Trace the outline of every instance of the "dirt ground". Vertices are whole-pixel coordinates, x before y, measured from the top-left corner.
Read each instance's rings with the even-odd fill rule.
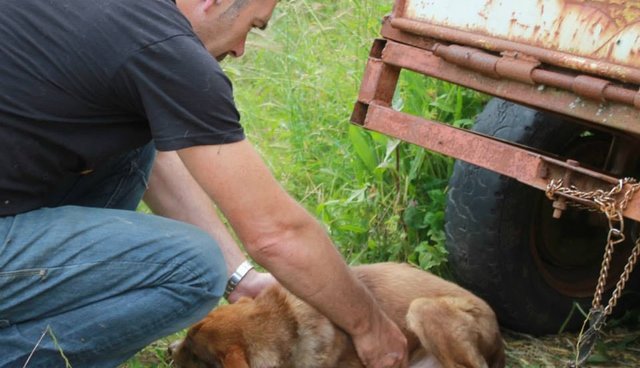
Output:
[[[507,362],[508,367],[518,368],[567,367],[569,363],[575,360],[575,345],[578,335],[577,333],[569,333],[536,338],[532,336],[507,331],[503,331],[503,335],[506,342]],[[606,329],[601,340],[596,346],[592,355],[585,366],[589,368],[612,367],[640,367],[640,330],[627,326]]]

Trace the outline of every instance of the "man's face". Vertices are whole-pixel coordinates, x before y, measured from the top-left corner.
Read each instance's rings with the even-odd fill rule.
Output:
[[[254,28],[263,29],[267,26],[278,0],[183,0],[177,2],[180,9],[190,21],[196,33],[205,45],[210,54],[220,61],[228,55],[239,57],[243,55],[246,39],[249,32]]]

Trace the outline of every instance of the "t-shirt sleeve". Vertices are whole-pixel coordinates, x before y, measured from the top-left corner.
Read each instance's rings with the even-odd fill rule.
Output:
[[[231,82],[222,71],[218,63],[194,36],[180,35],[155,43],[135,52],[118,70],[113,79],[115,92],[124,108],[132,110],[144,116],[148,122],[157,150],[168,151],[199,145],[232,143],[244,139],[244,132],[239,122],[240,116],[234,104]]]

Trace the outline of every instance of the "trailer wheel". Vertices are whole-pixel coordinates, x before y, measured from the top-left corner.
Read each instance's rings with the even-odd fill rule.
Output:
[[[518,331],[536,334],[557,333],[564,323],[567,330],[577,329],[581,324],[583,316],[573,307],[575,301],[588,311],[600,267],[608,228],[603,215],[569,208],[558,221],[552,218],[551,203],[541,191],[490,171],[458,161],[450,178],[446,214],[446,238],[450,266],[455,279],[462,285],[486,300],[494,309],[502,325]],[[492,99],[479,116],[474,127],[475,131],[588,163],[596,167],[602,165],[611,144],[611,136],[585,133],[585,128],[550,114],[543,113],[498,99]],[[610,279],[617,279],[632,247],[633,238],[617,251]],[[610,280],[608,287],[614,286],[616,280]],[[573,317],[568,319],[573,308]]]

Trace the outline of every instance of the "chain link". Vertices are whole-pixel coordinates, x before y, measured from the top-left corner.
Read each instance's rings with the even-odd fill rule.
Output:
[[[590,311],[584,323],[576,345],[576,359],[567,366],[576,368],[581,367],[591,354],[606,320],[607,316],[611,314],[621,295],[640,254],[640,237],[636,240],[635,245],[605,309],[602,305],[602,295],[605,289],[611,262],[616,245],[625,241],[624,228],[624,218],[623,214],[633,196],[640,188],[640,184],[633,178],[619,179],[618,184],[608,191],[598,189],[593,191],[581,191],[573,186],[564,187],[562,179],[550,181],[545,192],[548,198],[555,201],[558,193],[568,197],[579,200],[579,202],[571,201],[566,203],[572,206],[604,213],[607,218],[609,227],[603,260]],[[616,199],[627,183],[631,185],[618,203]]]
[[[556,194],[580,199],[582,203],[574,202],[567,202],[572,206],[593,211],[600,211],[607,217],[609,228],[606,245],[600,272],[592,304],[593,309],[601,308],[602,297],[605,287],[615,246],[625,240],[623,212],[634,195],[640,188],[640,184],[634,178],[622,178],[614,187],[607,191],[600,189],[589,191],[582,191],[573,186],[565,187],[562,179],[552,179],[547,186],[546,195],[550,200],[556,200]],[[620,297],[640,254],[640,238],[639,238],[626,264],[614,291],[604,311],[605,316],[609,315]],[[631,186],[624,194],[622,199],[618,202],[616,198],[622,191],[627,183]]]

